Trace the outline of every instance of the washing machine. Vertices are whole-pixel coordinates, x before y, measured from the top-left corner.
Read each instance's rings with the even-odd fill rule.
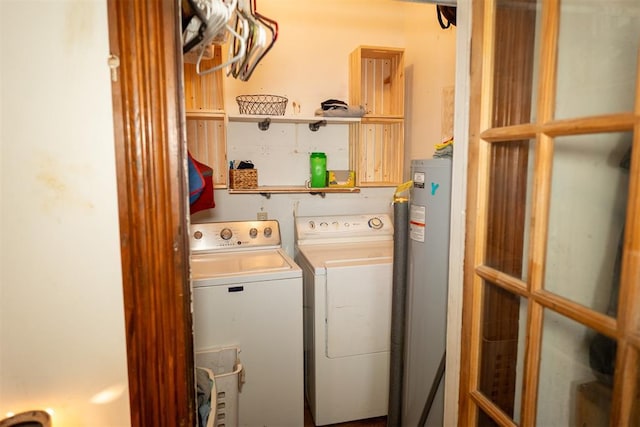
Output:
[[[388,214],[367,215],[308,216],[295,218],[296,238],[296,263],[302,268],[304,288],[305,393],[316,426],[387,415],[388,402],[389,362],[393,258],[393,222]]]
[[[304,425],[302,287],[302,272],[292,258],[282,249],[279,224],[276,220],[202,223],[190,225],[191,269],[193,293],[194,350],[197,354],[224,348],[238,348],[244,376],[238,398],[238,425],[243,426],[271,426],[275,427]]]

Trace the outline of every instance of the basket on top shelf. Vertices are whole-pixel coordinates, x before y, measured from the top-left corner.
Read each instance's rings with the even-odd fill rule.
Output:
[[[236,97],[240,114],[259,115],[277,115],[281,116],[285,114],[288,99],[285,97],[274,95],[241,95]]]

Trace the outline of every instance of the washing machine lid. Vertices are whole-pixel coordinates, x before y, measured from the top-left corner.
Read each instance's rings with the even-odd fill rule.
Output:
[[[377,241],[375,242],[345,243],[340,244],[304,245],[298,246],[299,255],[305,259],[307,264],[314,270],[315,274],[326,274],[326,269],[332,267],[358,266],[372,264],[388,264],[392,263],[393,257],[393,241]]]
[[[224,253],[191,254],[191,275],[194,282],[194,287],[221,284],[274,280],[296,277],[301,277],[301,270],[289,256],[281,249],[268,250],[247,251]]]

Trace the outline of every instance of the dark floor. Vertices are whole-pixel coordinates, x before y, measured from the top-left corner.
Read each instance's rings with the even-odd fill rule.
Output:
[[[387,417],[378,417],[374,418],[347,422],[345,423],[333,424],[326,427],[386,427],[387,423]],[[305,427],[315,427],[311,413],[306,401],[305,399],[304,426]]]

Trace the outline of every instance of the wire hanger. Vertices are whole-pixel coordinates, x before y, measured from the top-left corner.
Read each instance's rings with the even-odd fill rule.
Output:
[[[277,39],[279,29],[277,21],[268,18],[257,11],[257,0],[252,0],[251,3],[252,7],[251,12],[259,22],[271,32],[271,41],[267,47],[263,46],[252,65],[247,63],[240,79],[247,81],[250,77],[258,64],[270,50],[271,50]]]
[[[239,41],[240,45],[239,50],[236,56],[230,59],[224,63],[217,65],[209,69],[202,71],[200,69],[200,63],[205,50],[204,46],[199,55],[198,60],[196,64],[196,71],[198,75],[205,75],[231,65],[241,60],[245,56],[246,48],[246,43],[243,37],[235,31],[229,25],[225,25],[226,30],[234,36]]]

